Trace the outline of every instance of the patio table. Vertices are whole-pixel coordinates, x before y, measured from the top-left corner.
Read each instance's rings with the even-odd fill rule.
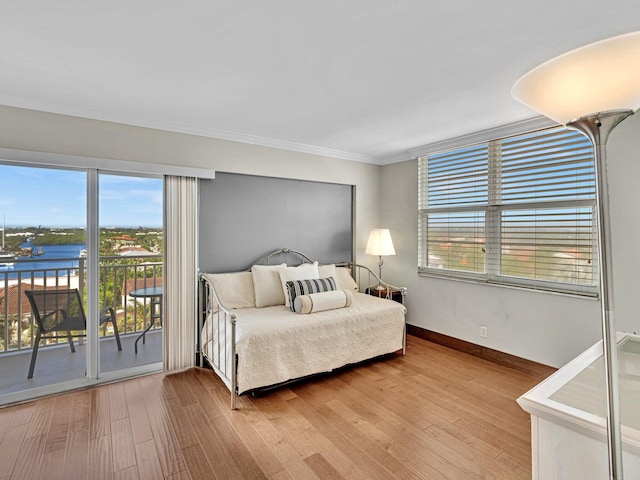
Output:
[[[163,287],[148,287],[131,291],[128,295],[133,298],[150,298],[150,304],[151,312],[150,323],[138,337],[134,344],[135,353],[138,354],[138,343],[141,338],[145,344],[145,335],[155,324],[157,319],[162,324],[162,305]]]

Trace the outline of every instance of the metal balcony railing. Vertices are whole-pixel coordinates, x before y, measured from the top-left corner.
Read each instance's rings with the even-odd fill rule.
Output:
[[[36,259],[20,259],[21,270],[13,270],[7,266],[0,271],[0,355],[33,348],[36,327],[24,290],[36,289],[78,288],[82,297],[86,302],[85,267],[86,259],[82,257],[76,258]],[[130,256],[108,256],[100,257],[99,270],[99,296],[100,308],[113,307],[116,312],[116,319],[120,335],[132,334],[143,330],[148,323],[151,313],[150,299],[133,299],[128,294],[134,289],[162,286],[163,263],[161,256],[139,255]],[[105,325],[100,330],[100,337],[108,337],[113,335],[113,327]],[[35,268],[36,264],[40,265],[51,261],[51,268]],[[57,339],[47,344],[58,344]],[[53,266],[67,263],[65,267]],[[34,265],[34,269],[28,269],[28,265]]]

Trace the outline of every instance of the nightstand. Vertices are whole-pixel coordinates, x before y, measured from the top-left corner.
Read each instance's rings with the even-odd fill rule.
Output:
[[[390,289],[378,290],[374,287],[366,288],[365,293],[370,295],[379,297],[384,298],[388,298],[399,303],[402,303],[402,294],[401,290],[392,288]]]

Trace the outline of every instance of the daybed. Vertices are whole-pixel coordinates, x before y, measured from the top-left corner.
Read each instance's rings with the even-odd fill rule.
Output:
[[[404,300],[407,289],[385,284],[367,267],[355,264],[318,265],[305,255],[294,250],[282,249],[261,258],[249,271],[218,274],[200,273],[199,304],[200,353],[231,391],[231,409],[235,408],[236,396],[256,391],[398,351],[404,354],[406,333]],[[382,283],[386,291],[401,290],[402,303],[362,293],[366,287]],[[304,262],[296,267],[289,267],[287,255],[299,257]],[[268,262],[283,256],[286,262],[274,265]],[[316,285],[329,283],[326,292]],[[311,294],[304,287],[312,288]],[[319,280],[313,282],[306,277]]]

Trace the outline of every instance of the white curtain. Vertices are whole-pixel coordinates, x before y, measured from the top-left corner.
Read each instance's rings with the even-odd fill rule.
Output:
[[[165,371],[193,366],[195,362],[195,336],[197,312],[197,207],[198,203],[197,188],[198,183],[197,178],[166,175],[164,185],[165,225],[165,243],[164,250],[165,254],[164,307],[163,319],[164,337],[164,355],[163,362]]]

